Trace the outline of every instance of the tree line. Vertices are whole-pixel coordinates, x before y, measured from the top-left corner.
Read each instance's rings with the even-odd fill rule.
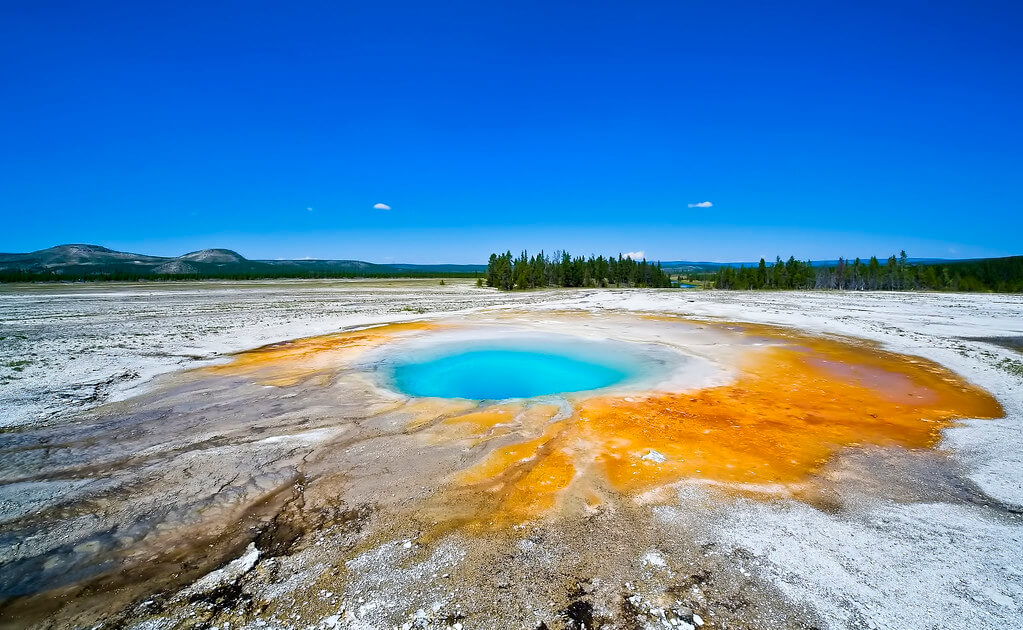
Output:
[[[10,269],[2,269],[0,273],[0,283],[25,282],[124,282],[147,281],[244,280],[293,279],[419,278],[473,278],[478,274],[463,271],[451,272],[404,270],[396,270],[392,272],[369,271],[295,270],[294,269],[245,271],[215,271],[181,274],[158,274],[143,272],[112,271],[106,272],[84,271],[67,271],[63,272]]]
[[[705,277],[715,288],[752,290],[765,289],[904,290],[975,291],[1023,292],[1023,256],[980,260],[927,263],[910,263],[904,250],[897,256],[891,255],[883,265],[875,256],[864,262],[857,258],[853,262],[840,257],[835,265],[813,266],[810,261],[800,261],[792,257],[783,262],[779,256],[773,264],[768,264],[762,258],[757,266],[723,267]]]
[[[525,250],[515,259],[509,251],[503,254],[490,254],[486,275],[486,285],[504,290],[552,287],[650,287],[659,288],[672,286],[670,277],[662,271],[660,263],[652,264],[643,259],[637,262],[630,257],[610,256],[573,257],[566,251],[556,251],[553,256],[547,257],[542,251],[531,257]]]

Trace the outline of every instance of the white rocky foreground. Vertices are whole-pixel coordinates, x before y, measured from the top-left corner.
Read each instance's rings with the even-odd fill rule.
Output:
[[[926,357],[950,368],[994,394],[1006,410],[1003,419],[967,422],[946,432],[941,447],[963,476],[949,483],[939,474],[911,497],[857,484],[857,458],[851,455],[836,475],[845,499],[841,510],[825,511],[788,499],[767,502],[742,499],[696,513],[699,489],[681,489],[679,503],[655,507],[659,527],[681,539],[696,531],[708,557],[778,594],[778,606],[805,609],[809,619],[835,628],[1023,628],[1023,357],[1017,349],[1023,334],[1023,296],[878,293],[752,293],[685,290],[587,290],[502,293],[461,282],[440,286],[431,281],[280,281],[241,283],[200,283],[0,287],[0,423],[9,430],[65,422],[76,412],[145,392],[156,375],[219,360],[223,355],[268,343],[367,325],[494,308],[648,311],[727,320],[781,324],[815,332],[848,335],[879,341],[892,351]],[[451,540],[439,545],[417,564],[405,558],[417,549],[403,540],[372,548],[350,561],[350,591],[324,594],[323,624],[338,627],[374,627],[374,610],[405,605],[408,593],[431,593],[463,553]],[[444,587],[436,608],[425,602],[410,609],[409,624],[496,627],[472,615],[470,602]],[[716,626],[714,608],[678,615],[657,607],[639,590],[628,599],[642,626]],[[246,573],[259,561],[250,547],[240,559],[178,593],[178,600]],[[650,552],[633,559],[640,570],[670,586],[680,560]],[[14,519],[32,502],[11,485],[0,486],[0,523]],[[253,626],[296,627],[294,620],[256,615],[244,622]],[[180,624],[187,613],[175,608],[163,624],[147,620],[153,628]],[[773,616],[761,608],[743,627],[763,627]],[[297,570],[280,578],[290,589],[307,588]],[[261,597],[272,598],[280,585],[259,587]],[[501,620],[498,627],[530,625]]]

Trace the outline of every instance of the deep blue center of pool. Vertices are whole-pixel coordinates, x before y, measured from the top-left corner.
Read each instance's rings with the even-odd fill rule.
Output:
[[[634,375],[637,369],[626,361],[604,360],[586,356],[570,356],[566,353],[511,349],[474,349],[416,362],[395,365],[393,376],[396,387],[411,396],[480,399],[486,400],[531,397],[596,389],[616,384]]]

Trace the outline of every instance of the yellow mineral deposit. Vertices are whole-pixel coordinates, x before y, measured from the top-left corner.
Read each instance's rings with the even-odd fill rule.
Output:
[[[577,400],[572,418],[550,425],[542,437],[500,448],[458,478],[460,483],[494,494],[493,513],[480,517],[494,526],[527,520],[554,506],[559,493],[573,483],[583,483],[580,471],[597,471],[619,493],[637,493],[689,478],[736,484],[795,484],[805,479],[843,448],[868,445],[928,448],[937,445],[941,431],[960,418],[996,418],[1003,412],[995,398],[933,362],[886,352],[864,343],[816,338],[765,326],[744,326],[739,334],[761,338],[764,345],[751,346],[735,383],[691,392],[622,397],[602,396]]]

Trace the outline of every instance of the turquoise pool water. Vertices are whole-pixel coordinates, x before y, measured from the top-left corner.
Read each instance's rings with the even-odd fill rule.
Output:
[[[412,396],[492,400],[514,398],[526,398],[551,394],[585,391],[611,386],[637,375],[639,367],[624,359],[610,355],[603,357],[594,353],[519,348],[469,348],[411,362],[401,363],[393,367],[393,381],[399,390]]]

